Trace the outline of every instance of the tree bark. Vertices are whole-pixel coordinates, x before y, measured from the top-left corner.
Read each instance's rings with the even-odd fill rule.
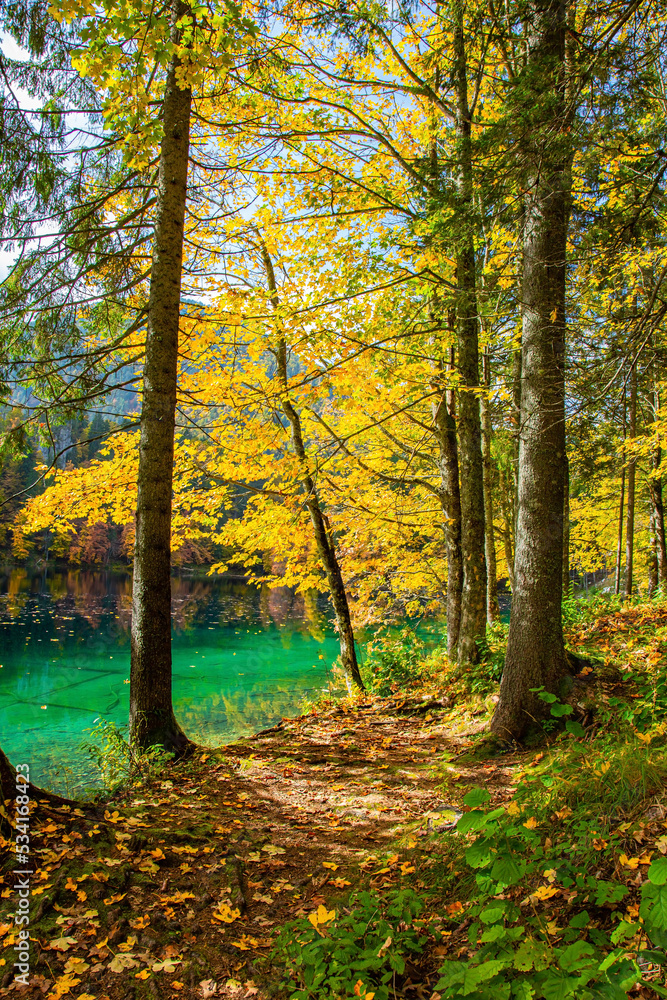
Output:
[[[476,286],[476,269],[472,212],[473,173],[470,111],[468,101],[468,83],[462,0],[454,0],[454,81],[456,90],[457,198],[456,276],[457,288],[456,306],[458,361],[462,384],[459,394],[458,417],[463,577],[461,619],[458,647],[458,662],[475,664],[480,658],[479,641],[485,636],[487,576],[485,548],[483,465],[479,398],[479,327]]]
[[[634,535],[636,460],[633,453],[627,463],[627,503],[626,526],[626,553],[625,576],[625,598],[631,598],[633,589]],[[637,366],[636,361],[632,368],[630,384],[629,437],[632,442],[636,436],[637,385]]]
[[[130,735],[132,743],[144,747],[158,745],[179,755],[186,753],[192,746],[175,719],[172,702],[171,613],[171,519],[178,346],[181,297],[181,283],[192,94],[189,88],[181,89],[175,81],[180,60],[175,55],[168,68],[163,106],[163,136],[160,155],[154,243],[151,268],[140,437],[133,590],[130,693]],[[189,11],[185,3],[175,0],[172,12],[172,41],[178,43],[182,34],[177,22]]]
[[[618,522],[616,558],[615,583],[615,594],[619,596],[621,587],[622,571],[623,534],[624,514],[625,490],[626,470],[624,453],[623,455],[623,465],[621,471],[621,485]],[[623,393],[622,413],[623,442],[625,442],[626,434],[626,406],[625,389]]]
[[[342,668],[349,685],[354,685],[361,690],[365,690],[357,659],[354,635],[345,587],[336,552],[335,542],[329,525],[322,509],[315,482],[311,474],[303,438],[300,415],[294,406],[290,397],[287,369],[287,349],[284,333],[278,324],[275,352],[281,392],[281,408],[290,425],[292,445],[300,465],[302,486],[305,497],[305,503],[313,528],[317,550],[324,569],[337,624]],[[264,241],[260,238],[260,245],[272,306],[277,313],[279,306],[275,276],[272,260]]]
[[[647,557],[648,581],[648,597],[650,598],[657,592],[659,585],[657,547],[657,541],[655,517],[655,510],[652,510],[650,516],[649,543]]]
[[[71,800],[60,796],[56,794],[40,788],[29,781],[25,782],[20,781],[21,789],[20,791],[17,784],[17,770],[11,763],[2,749],[0,747],[0,808],[0,825],[5,825],[4,817],[2,811],[2,804],[8,800],[15,801],[17,794],[27,794],[31,801],[44,803],[55,806],[70,805],[76,804]]]
[[[489,396],[491,382],[490,361],[488,351],[483,356],[484,383],[486,392],[481,399],[484,501],[485,525],[485,550],[487,573],[487,590],[486,611],[488,624],[492,624],[500,619],[500,612],[498,599],[493,500],[493,469],[491,453],[492,427]]]
[[[569,597],[571,588],[570,579],[570,506],[569,499],[570,495],[569,480],[569,462],[566,452],[564,463],[564,494],[563,517],[563,544],[562,567],[562,590],[564,599]]]
[[[444,391],[433,409],[433,424],[439,452],[438,461],[441,483],[440,498],[445,519],[445,538],[448,576],[446,613],[447,621],[447,651],[449,659],[455,663],[457,656],[461,617],[461,601],[463,578],[463,570],[461,550],[461,512],[455,404],[454,392]]]
[[[651,495],[655,524],[657,566],[658,570],[658,587],[667,595],[667,552],[665,530],[663,490],[662,478],[659,473],[661,462],[661,445],[657,443],[651,456],[653,474],[650,481]],[[660,401],[657,389],[654,393],[654,412],[655,420],[658,420],[660,409]]]
[[[565,670],[561,604],[562,586],[565,437],[564,383],[566,246],[569,200],[567,185],[569,151],[565,147],[567,131],[563,90],[565,7],[563,0],[531,0],[526,21],[529,26],[526,80],[530,102],[536,118],[525,155],[528,166],[523,245],[521,406],[519,458],[519,487],[513,594],[508,644],[498,703],[491,724],[492,731],[504,738],[520,739],[532,721],[545,715],[545,706],[532,689],[543,687],[554,693]]]

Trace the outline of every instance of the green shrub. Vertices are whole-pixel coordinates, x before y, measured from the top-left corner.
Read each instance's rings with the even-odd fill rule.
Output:
[[[366,891],[353,894],[349,901],[349,912],[337,916],[330,922],[317,926],[305,919],[289,922],[282,930],[272,957],[285,964],[290,975],[288,982],[290,1000],[307,1000],[311,998],[351,998],[373,993],[376,1000],[389,1000],[395,976],[403,973],[410,956],[420,954],[427,939],[421,927],[415,926],[415,919],[422,911],[424,903],[412,890],[405,889],[383,896]]]
[[[105,788],[111,791],[127,781],[148,780],[159,775],[173,759],[173,755],[159,746],[143,749],[131,746],[127,739],[127,728],[99,717],[94,727],[88,731],[92,739],[81,742],[81,748],[87,752],[98,770]]]
[[[425,652],[425,644],[411,627],[405,627],[398,632],[386,632],[378,635],[367,647],[367,657],[363,669],[364,681],[372,691],[383,696],[418,685],[423,675],[423,663]]]

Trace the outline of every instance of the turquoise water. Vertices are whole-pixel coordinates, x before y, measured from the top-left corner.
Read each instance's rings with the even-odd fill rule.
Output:
[[[95,782],[89,759],[80,744],[98,717],[126,725],[129,701],[131,581],[128,575],[80,571],[34,577],[19,569],[0,581],[0,744],[13,763],[29,763],[32,780],[48,788],[72,791]],[[269,726],[285,715],[296,714],[304,697],[314,696],[333,682],[332,665],[339,651],[322,601],[305,601],[285,588],[256,588],[241,582],[191,579],[180,575],[172,580],[173,684],[175,713],[186,733],[200,744],[215,746]]]

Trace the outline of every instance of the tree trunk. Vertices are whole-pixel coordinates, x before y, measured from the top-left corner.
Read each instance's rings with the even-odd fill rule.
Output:
[[[621,472],[621,484],[617,538],[615,582],[615,594],[619,596],[621,587],[622,571],[623,534],[624,514],[625,488],[626,473],[625,456],[623,452],[623,464]],[[624,388],[622,406],[622,416],[623,442],[625,442],[626,434],[626,403],[625,390]]]
[[[648,580],[648,597],[651,598],[657,592],[659,585],[658,570],[657,547],[657,542],[655,518],[655,511],[653,510],[650,516],[649,543],[647,558]]]
[[[0,826],[5,826],[7,822],[6,815],[3,811],[8,807],[2,803],[15,802],[17,794],[27,794],[31,802],[40,802],[55,806],[68,805],[75,805],[73,801],[40,788],[29,781],[24,782],[19,778],[20,790],[17,783],[17,770],[11,763],[2,749],[0,747]],[[18,774],[25,774],[21,770]]]
[[[486,351],[483,358],[484,370],[484,381],[486,392],[481,399],[482,422],[483,476],[485,524],[485,550],[487,573],[487,595],[486,608],[487,620],[490,624],[499,620],[500,616],[497,587],[497,577],[493,501],[493,470],[491,453],[492,427],[489,396],[491,382],[490,361],[488,351]]]
[[[433,425],[439,451],[438,463],[441,481],[440,498],[445,519],[445,536],[448,580],[447,585],[447,651],[449,659],[455,663],[457,656],[461,617],[461,602],[463,575],[461,548],[461,510],[459,484],[459,474],[454,392],[443,392],[433,411]]]
[[[636,459],[633,453],[627,463],[627,500],[626,535],[625,598],[631,598],[633,590],[634,533],[635,509],[635,495]],[[629,421],[629,440],[633,441],[636,436],[637,384],[637,365],[635,361],[631,374],[631,387]]]
[[[502,738],[520,739],[532,721],[545,715],[545,705],[531,689],[543,687],[554,693],[565,669],[561,605],[562,586],[565,437],[564,420],[564,380],[566,241],[568,214],[566,132],[563,80],[565,8],[564,0],[531,0],[527,20],[529,27],[527,77],[531,105],[537,117],[526,154],[529,170],[525,204],[522,295],[522,353],[518,507],[513,594],[508,644],[498,703],[490,728]]]
[[[569,498],[570,494],[569,483],[569,463],[566,452],[564,463],[564,495],[563,518],[563,544],[562,567],[562,590],[564,599],[570,596],[570,507]]]
[[[481,657],[477,642],[485,636],[487,575],[485,547],[483,466],[479,398],[479,371],[478,320],[472,203],[473,177],[470,112],[468,102],[468,86],[462,0],[456,0],[454,7],[454,48],[456,100],[457,184],[456,306],[458,361],[462,384],[459,394],[458,420],[461,510],[461,541],[463,568],[463,581],[458,656],[459,663],[477,663]]]
[[[659,473],[661,462],[661,446],[657,442],[652,455],[652,463],[653,475],[650,481],[651,485],[651,494],[655,523],[657,565],[658,569],[658,586],[667,596],[667,554],[665,530],[664,508],[662,478]],[[660,405],[659,393],[654,391],[654,407],[655,421],[659,419]]]
[[[346,590],[337,557],[334,539],[321,505],[314,480],[311,474],[303,438],[300,416],[290,398],[287,370],[287,349],[283,331],[278,327],[275,352],[281,391],[281,408],[290,425],[292,445],[300,465],[302,486],[305,496],[305,503],[313,528],[317,550],[325,572],[338,630],[342,669],[349,685],[354,685],[361,690],[365,690],[357,660],[355,642]],[[272,305],[275,311],[280,308],[273,264],[266,245],[260,236],[260,244]]]
[[[181,279],[189,147],[189,130],[192,96],[190,88],[182,89],[175,82],[180,62],[175,55],[168,68],[163,106],[163,136],[160,155],[154,244],[151,268],[141,421],[133,589],[130,695],[130,741],[142,747],[158,745],[181,756],[192,747],[175,718],[172,702],[171,620],[171,518],[178,347],[181,293]],[[176,21],[188,12],[188,6],[176,0],[172,12],[172,41],[179,42],[181,32]]]

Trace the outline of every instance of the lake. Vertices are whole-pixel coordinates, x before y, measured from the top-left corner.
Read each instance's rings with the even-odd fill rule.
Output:
[[[0,580],[0,744],[12,763],[29,763],[32,780],[48,788],[71,792],[95,784],[93,768],[80,744],[98,717],[126,726],[129,707],[131,576],[104,572],[75,571],[34,576],[17,569]],[[254,587],[240,580],[191,578],[183,575],[172,578],[173,684],[175,714],[187,734],[202,745],[215,746],[265,728],[284,716],[297,714],[304,697],[314,697],[334,682],[332,667],[339,648],[330,625],[326,600],[297,597],[287,588]]]

